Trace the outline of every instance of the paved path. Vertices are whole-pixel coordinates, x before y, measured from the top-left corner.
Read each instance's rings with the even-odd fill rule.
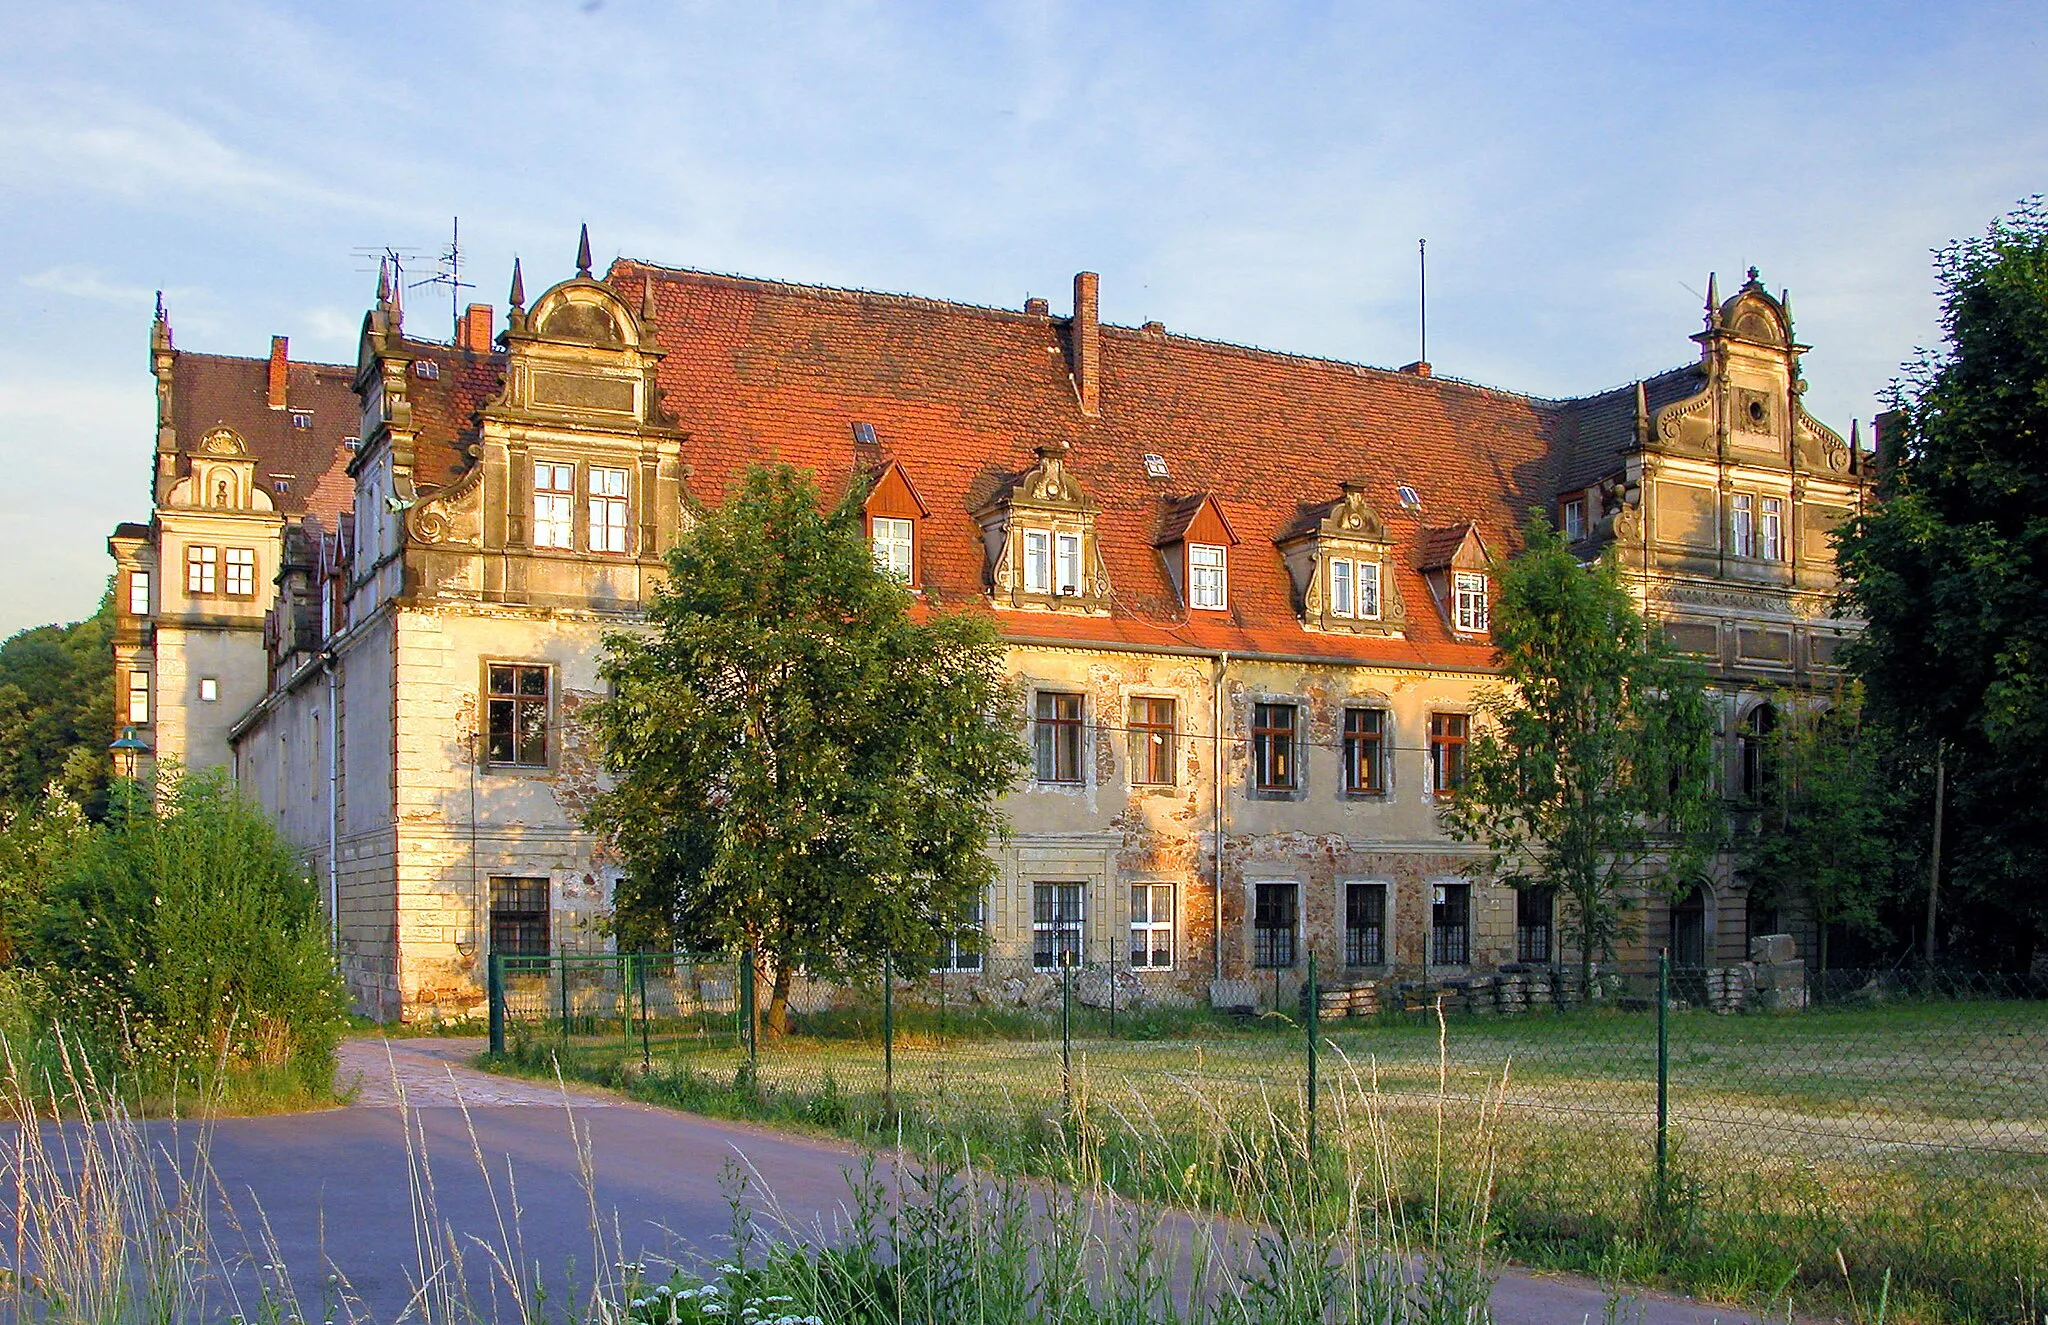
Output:
[[[345,1273],[370,1320],[391,1321],[408,1302],[419,1275],[412,1171],[430,1176],[433,1207],[443,1225],[503,1247],[498,1230],[516,1194],[525,1265],[545,1269],[557,1305],[571,1278],[587,1286],[593,1258],[592,1201],[584,1192],[584,1163],[606,1233],[607,1257],[622,1244],[629,1258],[694,1260],[726,1254],[730,1215],[719,1177],[729,1164],[744,1161],[797,1222],[830,1221],[847,1195],[846,1172],[860,1161],[853,1149],[827,1141],[644,1106],[597,1090],[555,1087],[482,1074],[463,1064],[480,1046],[475,1040],[362,1040],[344,1045],[342,1072],[362,1074],[355,1107],[302,1115],[223,1120],[211,1132],[212,1165],[248,1236],[253,1266],[268,1259],[255,1232],[258,1207],[312,1320],[330,1319],[319,1298],[331,1268]],[[1605,1296],[1585,1281],[1517,1273],[1504,1278],[1494,1298],[1500,1325],[1575,1325],[1604,1318]],[[1743,1314],[1657,1296],[1643,1302],[1642,1325],[1701,1325],[1750,1319]],[[474,1241],[459,1241],[478,1295],[487,1297],[498,1277],[490,1254]],[[588,1142],[581,1152],[571,1138],[572,1125]],[[501,1299],[490,1314],[509,1320]],[[411,1111],[394,1107],[402,1094]]]

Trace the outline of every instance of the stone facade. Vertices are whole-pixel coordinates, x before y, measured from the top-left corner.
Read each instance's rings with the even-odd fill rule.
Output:
[[[1483,853],[1446,839],[1435,814],[1492,660],[1485,625],[1487,556],[1512,549],[1526,510],[1554,510],[1591,552],[1613,544],[1647,609],[1713,668],[1729,728],[1729,782],[1740,784],[1743,725],[1773,690],[1826,688],[1835,637],[1825,528],[1862,502],[1864,456],[1799,410],[1798,352],[1785,303],[1754,282],[1710,309],[1698,363],[1601,396],[1555,403],[1429,376],[1426,364],[1394,373],[1098,324],[1094,276],[1083,273],[1070,318],[754,281],[619,261],[599,280],[583,252],[576,273],[527,305],[516,269],[505,333],[474,307],[451,345],[411,337],[389,284],[367,316],[354,368],[176,355],[165,319],[155,335],[163,405],[154,520],[113,537],[123,573],[181,567],[190,545],[258,548],[260,592],[231,602],[163,595],[123,619],[118,662],[155,677],[150,744],[193,765],[228,763],[324,880],[344,968],[359,1006],[384,1019],[474,1012],[490,950],[601,951],[615,862],[579,824],[603,778],[577,710],[603,691],[596,667],[606,632],[632,628],[699,504],[717,502],[748,463],[778,458],[809,467],[829,494],[864,475],[876,552],[930,608],[994,613],[1025,703],[1033,771],[1004,804],[1012,827],[985,910],[990,970],[1027,970],[1052,942],[1123,966],[1156,996],[1221,1002],[1290,1000],[1311,952],[1329,983],[1458,977],[1530,957],[1514,892],[1482,876]],[[1708,890],[1672,913],[1652,907],[1634,955],[1669,941],[1739,957],[1747,911],[1725,861]],[[275,481],[283,445],[256,425],[285,419],[284,441],[315,443],[338,404],[324,397],[296,427],[291,391],[301,378],[347,389],[348,431],[290,462],[324,479]],[[267,375],[268,393],[193,427],[178,393],[223,400],[216,379]],[[207,708],[188,689],[196,670],[218,679]],[[1049,905],[1076,933],[1047,936]]]

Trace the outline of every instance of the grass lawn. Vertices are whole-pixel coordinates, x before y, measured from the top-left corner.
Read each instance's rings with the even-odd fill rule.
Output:
[[[1404,1160],[1388,1183],[1421,1183],[1438,1144],[1487,1150],[1497,1190],[1493,1216],[1504,1243],[1522,1260],[1694,1290],[1734,1302],[1839,1305],[1846,1286],[1872,1300],[1889,1270],[1892,1321],[2012,1321],[2048,1299],[2048,1003],[1986,1000],[1890,1003],[1741,1017],[1678,1010],[1669,1015],[1671,1160],[1661,1196],[1654,1174],[1657,1038],[1654,1015],[1609,1011],[1449,1018],[1407,1015],[1324,1023],[1320,1039],[1319,1138],[1333,1150],[1386,1140]],[[891,1101],[876,1010],[846,1010],[799,1018],[793,1034],[763,1043],[753,1073],[728,1015],[650,1024],[645,1068],[638,1026],[614,1021],[565,1039],[514,1025],[505,1068],[553,1069],[701,1111],[781,1120],[871,1141],[902,1137],[914,1145],[967,1144],[1002,1168],[1055,1173],[1079,1143],[1121,1188],[1171,1200],[1256,1211],[1260,1195],[1219,1174],[1267,1171],[1298,1181],[1297,1164],[1245,1163],[1258,1147],[1300,1148],[1301,1138],[1247,1137],[1260,1118],[1302,1118],[1308,1057],[1305,1031],[1282,1017],[1240,1021],[1199,1013],[1126,1013],[1112,1039],[1101,1013],[1079,1015],[1068,1058],[1055,1018],[908,1007],[898,1011]]]

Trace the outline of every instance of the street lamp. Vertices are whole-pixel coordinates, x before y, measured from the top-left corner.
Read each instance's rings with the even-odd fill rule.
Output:
[[[109,750],[119,752],[123,776],[131,779],[135,777],[139,754],[148,752],[149,746],[137,737],[135,727],[131,725],[123,728],[122,736],[110,744]]]

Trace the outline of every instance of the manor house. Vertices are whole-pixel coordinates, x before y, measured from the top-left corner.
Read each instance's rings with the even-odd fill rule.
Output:
[[[1486,878],[1481,853],[1442,834],[1435,810],[1457,790],[1477,694],[1491,676],[1489,560],[1513,551],[1531,509],[1550,516],[1588,557],[1612,547],[1648,613],[1712,674],[1732,795],[1755,786],[1774,692],[1827,685],[1847,622],[1832,618],[1831,529],[1865,501],[1867,454],[1806,413],[1789,302],[1751,278],[1723,302],[1711,291],[1690,363],[1598,395],[1553,401],[1433,375],[1427,362],[1386,370],[1101,323],[1095,274],[1077,275],[1068,312],[1032,298],[1017,310],[734,277],[620,259],[595,276],[585,240],[574,274],[528,302],[516,265],[506,311],[473,304],[447,344],[408,333],[395,282],[384,281],[352,366],[293,362],[281,336],[265,360],[181,351],[161,307],[151,337],[159,404],[150,517],[109,540],[120,573],[116,725],[189,768],[223,765],[270,811],[320,881],[353,998],[381,1019],[474,1010],[487,954],[598,950],[616,865],[579,822],[604,777],[578,709],[600,694],[600,639],[639,620],[671,544],[757,460],[806,466],[829,495],[863,480],[874,556],[930,608],[991,613],[1022,691],[1030,773],[1007,797],[999,881],[979,910],[988,952],[951,954],[962,971],[1113,959],[1145,984],[1197,999],[1248,987],[1284,999],[1311,951],[1328,979],[1432,978],[1563,959],[1553,901]],[[1723,864],[1685,900],[1650,906],[1636,952],[1668,944],[1681,964],[1740,960],[1751,928],[1776,929]]]

